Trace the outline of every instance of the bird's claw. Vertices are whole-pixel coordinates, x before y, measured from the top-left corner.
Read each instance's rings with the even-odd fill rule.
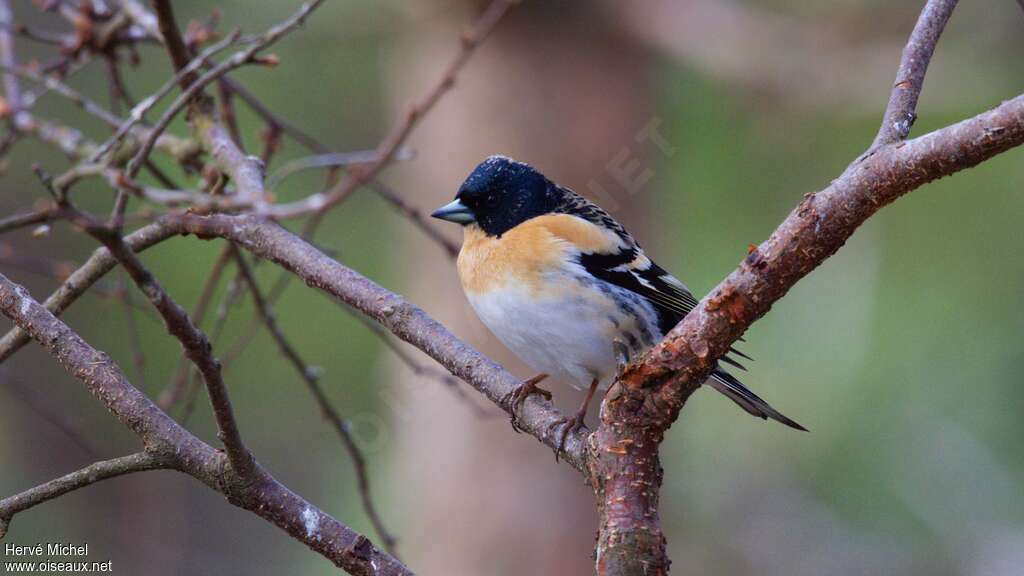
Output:
[[[586,427],[585,420],[585,411],[580,411],[573,416],[564,418],[552,423],[551,427],[556,429],[558,435],[558,439],[555,451],[555,458],[556,464],[559,460],[559,455],[564,449],[564,445],[568,435],[573,432]]]
[[[542,373],[528,379],[523,382],[502,398],[502,404],[507,405],[511,415],[510,420],[513,430],[517,433],[521,431],[518,422],[517,412],[529,395],[534,394],[540,395],[549,401],[553,398],[550,391],[540,388],[537,384],[546,379],[548,375]]]

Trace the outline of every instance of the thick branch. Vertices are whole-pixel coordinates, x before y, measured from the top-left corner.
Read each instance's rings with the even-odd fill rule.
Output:
[[[978,116],[909,141],[881,146],[874,154],[854,162],[831,185],[818,193],[808,194],[767,240],[749,253],[738,268],[718,285],[664,340],[623,372],[602,408],[601,426],[590,441],[591,478],[600,499],[601,527],[597,549],[599,575],[637,574],[649,569],[667,569],[663,538],[656,511],[660,472],[656,449],[652,454],[649,443],[659,441],[662,434],[674,422],[688,397],[708,375],[717,361],[753,322],[765,314],[793,285],[837,251],[866,219],[904,194],[934,180],[968,168],[1024,142],[1024,94]]]
[[[622,380],[629,387],[638,388],[642,384],[660,384],[662,400],[672,404],[690,384],[684,382],[701,382],[718,357],[799,280],[837,251],[861,224],[882,207],[926,183],[974,166],[998,154],[1024,143],[1024,94],[977,116],[909,141],[885,146],[868,159],[852,164],[824,190],[807,195],[765,242],[749,253],[738,268],[712,291],[661,343],[625,373]]]
[[[351,574],[363,576],[392,576],[413,574],[403,564],[372,545],[368,539],[350,529],[289,490],[257,465],[254,479],[246,480],[234,473],[223,454],[204,443],[179,425],[129,383],[123,372],[107,355],[91,347],[72,330],[29,296],[26,290],[0,274],[0,312],[24,329],[52,355],[71,374],[84,382],[92,394],[101,400],[122,423],[141,438],[147,451],[161,458],[172,458],[174,468],[195,477],[211,488],[226,495],[231,503],[254,513],[271,522]]]

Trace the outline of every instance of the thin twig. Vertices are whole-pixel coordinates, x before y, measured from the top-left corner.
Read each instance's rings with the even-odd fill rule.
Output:
[[[118,126],[114,134],[100,146],[90,158],[90,162],[96,162],[124,138],[133,127],[144,120],[146,114],[168,94],[172,91],[177,84],[188,74],[197,70],[210,58],[233,44],[237,39],[239,34],[237,30],[228,35],[220,41],[208,47],[182,69],[178,71],[176,75],[163,84],[158,90],[133,107],[127,119]]]
[[[225,268],[231,257],[231,252],[226,249],[221,252],[207,276],[200,294],[193,308],[191,317],[197,326],[201,326],[215,291]],[[157,403],[163,410],[168,411],[177,403],[187,386],[190,365],[187,356],[183,355],[180,359],[173,379],[159,396]]]
[[[424,364],[418,361],[395,341],[384,327],[340,301],[335,300],[338,306],[344,309],[355,317],[383,343],[415,376],[430,378],[442,384],[474,411],[475,415],[480,418],[488,418],[493,414],[474,403],[464,389],[464,383],[449,373]]]
[[[217,83],[217,89],[219,108],[221,119],[227,127],[229,133],[240,149],[244,151],[245,147],[234,104],[235,93],[231,91],[228,86],[226,77],[221,77]],[[263,164],[267,164],[266,159]]]
[[[96,250],[90,258],[66,278],[59,288],[48,297],[43,304],[53,314],[60,315],[96,282],[116,266],[117,261],[105,247]],[[126,244],[135,252],[140,252],[174,235],[174,231],[165,226],[150,224],[125,237]],[[2,363],[19,350],[31,339],[22,328],[14,327],[0,339],[0,363]]]
[[[319,370],[305,363],[295,347],[291,345],[283,331],[277,323],[276,316],[260,290],[252,271],[241,252],[231,244],[234,258],[253,298],[257,311],[277,344],[281,352],[297,371],[317,404],[323,416],[333,427],[352,462],[363,507],[366,514],[387,551],[397,557],[395,549],[396,539],[386,528],[371,496],[371,486],[368,475],[365,457],[352,436],[349,423],[345,421],[331,403],[321,387]]]
[[[428,222],[420,210],[406,203],[396,191],[378,180],[373,180],[367,186],[399,212],[408,218],[419,230],[444,249],[448,257],[453,259],[457,257],[460,250],[459,246],[450,240],[434,226]]]
[[[127,171],[130,176],[134,175],[153,149],[156,139],[167,127],[176,115],[182,111],[208,84],[217,80],[232,70],[253,62],[257,53],[271,46],[283,36],[301,25],[309,14],[321,4],[324,0],[316,0],[303,5],[298,11],[285,21],[269,29],[247,48],[232,55],[188,84],[187,88],[183,86],[182,92],[164,113],[155,125],[152,133],[129,163]]]
[[[7,498],[0,500],[0,539],[4,536],[10,521],[14,515],[73,491],[104,480],[132,473],[165,468],[169,468],[169,462],[146,452],[141,452],[96,463],[66,475]]]
[[[376,162],[380,157],[377,150],[361,150],[349,152],[332,152],[297,158],[289,161],[267,177],[266,188],[274,189],[283,181],[294,174],[304,171],[314,169],[354,166]],[[401,149],[394,155],[393,160],[408,160],[415,157],[411,149]]]
[[[21,37],[41,43],[56,46],[60,46],[64,44],[67,39],[67,34],[36,29],[23,24],[9,24],[4,22],[0,24],[0,29],[6,30]],[[1,17],[0,21],[4,21]]]
[[[110,93],[111,109],[115,114],[120,115],[120,103],[122,103],[130,108],[135,106],[135,102],[129,93],[124,81],[119,64],[118,59],[113,55],[105,55],[104,60],[106,67],[110,89]]]
[[[20,228],[48,222],[59,216],[59,211],[56,206],[52,204],[24,212],[14,214],[10,216],[0,219],[0,234]]]
[[[135,371],[135,378],[141,388],[146,389],[145,368],[145,354],[141,339],[141,334],[139,330],[135,315],[134,302],[131,292],[127,289],[126,282],[121,283],[123,296],[122,300],[125,317],[125,322],[131,351],[132,361]]]
[[[59,405],[54,405],[52,396],[41,391],[35,386],[26,385],[4,374],[4,389],[18,397],[28,409],[34,413],[42,420],[49,423],[63,434],[69,441],[80,449],[89,459],[99,459],[99,453],[87,438],[87,431],[78,420],[77,414],[71,413]],[[94,431],[90,428],[88,432]]]
[[[163,318],[168,331],[179,340],[187,355],[203,376],[219,430],[218,436],[222,441],[234,471],[244,478],[253,472],[254,462],[240,435],[225,384],[222,377],[220,362],[214,357],[211,345],[203,332],[197,328],[183,308],[173,300],[120,235],[106,228],[86,223],[84,228],[108,249],[115,259],[120,263],[137,286],[147,297]],[[80,221],[83,215],[78,214]]]
[[[945,26],[957,4],[957,0],[929,0],[922,11],[903,51],[901,60],[880,129],[869,150],[887,144],[906,139],[917,117],[916,107],[924,82],[927,69],[936,46]]]
[[[80,93],[52,75],[40,74],[31,69],[1,64],[0,70],[4,71],[8,77],[13,75],[37,83],[67,99],[86,112],[100,120],[112,128],[116,128],[122,123],[121,119],[96,102]]]
[[[11,30],[14,25],[14,17],[8,0],[0,0],[0,64],[6,71],[3,75],[3,83],[7,105],[13,112],[13,124],[19,131],[27,120],[24,107],[19,79],[11,70],[18,68],[15,50],[15,45]]]
[[[329,191],[314,194],[294,203],[268,207],[266,213],[273,218],[289,218],[313,211],[321,212],[342,201],[362,185],[371,180],[390,163],[394,155],[404,143],[418,123],[454,85],[459,73],[466,65],[478,46],[488,37],[507,10],[516,4],[516,0],[494,0],[469,30],[463,33],[460,39],[460,47],[432,88],[419,100],[412,103],[402,118],[385,137],[378,146],[379,157],[376,161],[360,169],[352,171]]]
[[[77,263],[67,260],[57,260],[25,254],[23,250],[19,250],[10,244],[0,243],[0,265],[20,270],[59,282],[67,281],[76,268]],[[155,312],[140,303],[126,300],[123,291],[118,285],[107,282],[98,281],[92,287],[90,294],[100,299],[111,300],[130,305],[149,319],[159,320]]]
[[[0,70],[41,84],[49,90],[69,100],[88,113],[99,119],[112,128],[117,129],[125,123],[121,119],[92,100],[84,96],[52,75],[43,75],[31,70],[15,68],[0,63]],[[156,133],[152,129],[142,126],[130,126],[131,131],[137,138],[146,142],[152,147],[159,146],[181,162],[195,156],[195,144],[172,135]],[[96,150],[95,145],[76,142],[75,156],[91,156]],[[17,126],[19,130],[26,131],[36,130],[36,123],[26,112],[24,121]],[[64,132],[72,132],[77,135],[76,140],[82,140],[77,130],[65,129]],[[78,145],[86,151],[81,152],[77,150]]]
[[[280,128],[283,132],[294,140],[312,151],[322,154],[330,153],[331,149],[299,128],[283,119],[264,104],[247,88],[231,77],[226,76],[221,78],[221,85],[245,102],[250,108],[268,124]]]
[[[175,19],[171,0],[151,0],[153,5],[162,38],[175,70],[181,73],[186,67],[190,59],[187,48],[183,40]],[[197,79],[194,72],[187,71],[178,78],[181,89],[185,90]]]

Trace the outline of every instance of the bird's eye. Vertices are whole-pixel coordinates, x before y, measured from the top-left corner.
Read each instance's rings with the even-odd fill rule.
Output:
[[[490,195],[486,197],[485,202],[486,206],[492,208],[498,205],[499,199],[498,195]]]

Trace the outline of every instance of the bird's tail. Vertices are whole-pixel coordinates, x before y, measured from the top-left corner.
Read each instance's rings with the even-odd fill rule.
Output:
[[[747,412],[754,416],[764,419],[770,418],[797,430],[808,431],[803,426],[772,408],[768,403],[746,387],[736,378],[720,368],[716,368],[706,382],[718,391],[732,400]]]

